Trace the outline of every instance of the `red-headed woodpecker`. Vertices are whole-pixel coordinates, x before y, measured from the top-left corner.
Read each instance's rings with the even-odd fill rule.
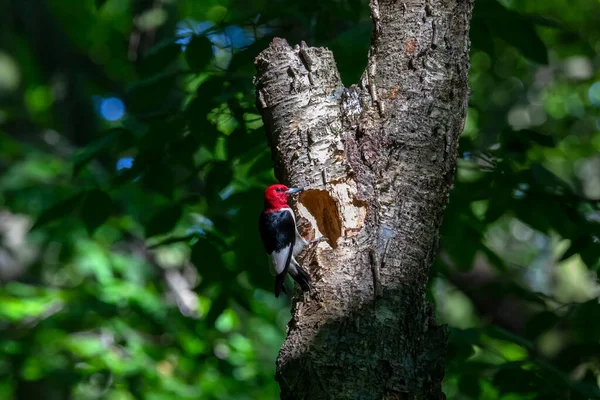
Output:
[[[281,184],[270,185],[265,191],[264,198],[264,209],[259,218],[259,231],[266,251],[271,259],[271,272],[275,277],[275,296],[279,297],[280,291],[286,293],[284,282],[287,272],[298,283],[304,292],[312,290],[311,279],[307,272],[299,265],[294,256],[298,255],[309,242],[303,239],[297,231],[294,213],[287,203],[289,194],[301,192],[302,188],[290,188]]]

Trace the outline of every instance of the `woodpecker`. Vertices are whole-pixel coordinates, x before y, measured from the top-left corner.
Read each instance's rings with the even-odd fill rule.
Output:
[[[299,265],[295,258],[309,243],[298,232],[294,214],[287,203],[289,195],[303,191],[303,188],[290,188],[281,184],[270,185],[265,191],[264,198],[264,209],[259,218],[259,230],[264,247],[271,260],[271,274],[275,276],[275,296],[278,297],[281,292],[287,293],[284,283],[287,272],[300,286],[303,292],[312,291],[311,279],[307,272]]]

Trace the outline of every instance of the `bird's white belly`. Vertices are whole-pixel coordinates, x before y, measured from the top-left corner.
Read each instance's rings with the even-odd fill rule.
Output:
[[[275,276],[281,273],[285,267],[285,266],[289,251],[289,247],[286,248],[279,251],[275,251],[270,254],[271,261],[270,270],[271,274]]]

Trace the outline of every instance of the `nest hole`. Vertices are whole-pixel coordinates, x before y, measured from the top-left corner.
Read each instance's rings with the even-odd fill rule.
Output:
[[[328,239],[329,245],[333,248],[337,248],[337,239],[341,236],[342,230],[342,223],[336,203],[336,202],[326,190],[312,189],[303,192],[298,199],[298,203],[303,206],[314,220],[310,222],[316,223],[319,232]]]

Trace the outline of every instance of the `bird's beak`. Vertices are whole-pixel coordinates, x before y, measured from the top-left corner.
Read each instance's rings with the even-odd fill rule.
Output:
[[[283,193],[289,194],[292,194],[301,192],[305,189],[301,188],[289,188],[288,190]]]

